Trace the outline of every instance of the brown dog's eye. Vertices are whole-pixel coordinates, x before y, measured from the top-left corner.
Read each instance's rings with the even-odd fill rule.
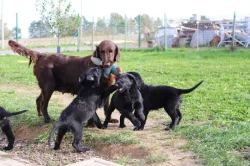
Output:
[[[103,50],[100,52],[103,54],[106,52]]]
[[[110,53],[114,52],[112,51],[114,50],[109,50]]]

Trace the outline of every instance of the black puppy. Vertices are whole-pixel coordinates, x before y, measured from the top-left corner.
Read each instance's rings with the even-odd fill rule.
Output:
[[[144,111],[145,119],[143,123],[142,121],[141,129],[144,129],[148,114],[150,110],[156,110],[162,108],[164,108],[170,117],[172,121],[168,127],[164,130],[174,129],[176,125],[178,125],[180,122],[182,118],[182,114],[180,110],[180,106],[182,101],[181,95],[189,93],[196,89],[203,81],[199,82],[198,84],[193,87],[189,89],[179,89],[174,87],[161,85],[160,86],[156,86],[150,85],[145,84],[139,73],[135,72],[127,72],[130,74],[135,76],[137,84],[142,96],[143,100]],[[122,125],[124,124],[119,124]]]
[[[50,133],[48,143],[50,147],[51,140],[56,129],[59,128],[59,129],[55,143],[54,149],[57,150],[59,149],[63,137],[67,132],[71,132],[74,136],[74,140],[72,146],[79,152],[86,152],[90,148],[80,146],[80,143],[82,139],[83,133],[83,123],[87,121],[91,118],[93,119],[97,127],[99,128],[103,127],[96,112],[97,109],[103,107],[106,100],[111,93],[117,89],[114,85],[105,90],[102,75],[103,77],[103,69],[100,67],[95,67],[89,69],[85,72],[80,75],[79,80],[82,86],[82,88],[75,99],[71,102],[69,106],[63,110],[59,119],[55,124],[53,128]]]
[[[139,121],[144,121],[145,117],[143,113],[143,102],[141,94],[138,89],[136,83],[135,77],[133,75],[125,73],[121,73],[123,74],[118,75],[115,85],[119,88],[114,94],[112,97],[111,102],[106,112],[106,118],[103,125],[103,128],[107,128],[108,123],[110,120],[112,112],[116,109],[121,113],[120,124],[120,128],[126,127],[124,123],[124,117],[128,118],[133,124],[135,126],[134,130],[139,130],[141,127],[141,122]],[[134,109],[135,113],[133,114]],[[135,116],[136,114],[137,118]]]
[[[20,114],[25,112],[29,110],[25,110],[17,112],[11,112],[13,113],[8,112],[2,107],[0,105],[0,126],[3,132],[6,136],[8,140],[8,145],[2,149],[6,150],[10,150],[13,149],[14,141],[15,141],[15,137],[12,131],[10,123],[10,117],[14,115]]]

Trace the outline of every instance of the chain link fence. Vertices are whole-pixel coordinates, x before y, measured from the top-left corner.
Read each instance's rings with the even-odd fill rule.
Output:
[[[94,50],[96,45],[97,45],[103,40],[112,40],[122,49],[134,49],[147,48],[160,47],[164,49],[175,47],[187,47],[197,49],[201,47],[209,47],[238,46],[247,48],[250,42],[250,17],[246,17],[236,20],[235,15],[230,19],[213,20],[205,19],[201,20],[195,15],[189,19],[175,20],[167,20],[167,18],[163,18],[163,25],[159,26],[154,25],[150,27],[145,24],[147,23],[142,23],[140,16],[137,20],[132,22],[127,20],[125,16],[124,22],[120,22],[108,24],[109,20],[105,20],[103,24],[97,21],[87,22],[83,22],[76,32],[72,33],[72,36],[60,38],[60,44],[64,49],[61,51],[70,50]],[[19,39],[19,43],[32,47],[57,47],[57,38],[50,38]]]

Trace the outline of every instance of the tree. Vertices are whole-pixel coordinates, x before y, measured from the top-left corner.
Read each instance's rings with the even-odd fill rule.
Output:
[[[83,23],[82,27],[83,25],[83,30],[88,30],[91,26],[92,25],[91,22],[88,21],[85,17],[86,16],[82,16],[82,25]]]
[[[98,17],[97,19],[96,26],[96,31],[100,31],[99,32],[107,30],[106,29],[105,18],[102,18]]]
[[[125,31],[125,22],[123,18],[120,14],[116,13],[111,13],[110,18],[109,26],[114,32],[115,33],[124,33]]]
[[[39,21],[34,21],[30,24],[29,29],[29,37],[32,38],[43,38],[47,37],[52,36],[52,34],[49,29],[48,25],[46,24],[41,20]]]
[[[200,19],[201,17],[201,20],[205,20],[207,21],[211,20],[204,15],[201,15]]]
[[[132,18],[128,18],[130,19],[127,19],[128,30],[128,34],[135,34],[137,32],[138,28],[138,21]]]
[[[56,0],[58,1],[50,0],[36,0],[36,10],[40,12],[41,18],[49,27],[51,31],[58,39],[58,47],[60,47],[59,45],[59,41],[60,37],[65,37],[63,36],[69,35],[70,30],[72,34],[72,28],[75,28],[76,30],[80,23],[80,19],[76,15],[72,7],[71,3],[66,0]]]
[[[154,27],[162,27],[163,25],[162,21],[158,16],[157,18],[154,22]]]
[[[4,25],[4,38],[6,39],[10,39],[12,36],[12,31],[9,29],[8,28],[6,22]],[[2,31],[2,22],[0,19],[0,26],[1,24],[0,28],[0,32]],[[1,37],[2,39],[2,33],[0,33],[0,39]]]
[[[16,39],[16,27],[13,27],[12,30],[12,38],[15,39]],[[21,39],[21,30],[22,29],[18,28],[18,36],[17,34],[18,39]]]

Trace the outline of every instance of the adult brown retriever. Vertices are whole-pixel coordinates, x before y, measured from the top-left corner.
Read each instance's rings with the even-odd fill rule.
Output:
[[[84,57],[63,55],[64,54],[44,54],[27,48],[10,39],[8,43],[12,50],[22,56],[29,57],[29,67],[32,62],[34,63],[33,70],[33,74],[36,76],[41,92],[36,100],[37,110],[39,116],[43,115],[45,123],[47,123],[51,120],[47,109],[49,101],[54,91],[58,91],[64,93],[70,93],[74,95],[77,94],[81,87],[79,83],[79,75],[83,72],[92,67],[97,66],[91,61],[91,56],[99,58],[102,60],[102,64],[105,68],[112,65],[119,60],[120,54],[119,48],[116,44],[111,41],[107,40],[102,41],[96,48],[92,55]],[[105,80],[106,84],[106,88],[110,87],[113,83],[114,79],[111,74],[110,77]],[[106,110],[108,106],[109,101],[104,105],[104,110]]]

